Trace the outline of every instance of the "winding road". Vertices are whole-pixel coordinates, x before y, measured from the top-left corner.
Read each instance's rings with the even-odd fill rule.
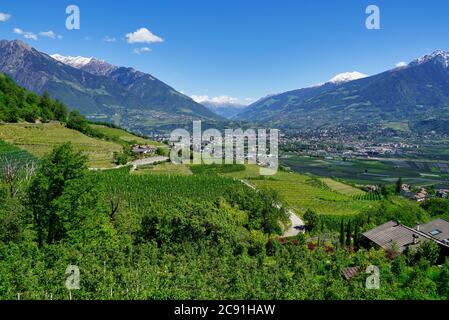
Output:
[[[290,217],[291,225],[289,229],[285,230],[282,236],[282,238],[287,238],[296,236],[300,234],[300,233],[304,233],[305,224],[302,219],[298,217],[298,216],[294,211],[290,210],[288,210],[289,215]],[[250,188],[254,190],[258,190],[255,186],[244,180],[238,180]],[[282,208],[280,204],[276,204],[277,209],[278,208]]]

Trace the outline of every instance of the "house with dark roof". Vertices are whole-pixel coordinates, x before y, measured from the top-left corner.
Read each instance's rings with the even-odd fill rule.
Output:
[[[439,245],[443,256],[449,256],[449,221],[442,219],[438,219],[428,223],[411,228],[395,221],[390,221],[378,227],[363,233],[361,241],[362,245],[366,247],[379,247],[388,250],[397,250],[398,253],[402,253],[409,248],[416,248],[426,241],[432,241]]]
[[[449,222],[444,219],[438,219],[433,221],[426,224],[420,225],[416,227],[418,231],[428,235],[437,240],[449,246]]]
[[[133,145],[132,148],[132,152],[135,154],[141,154],[143,155],[156,153],[157,149],[155,146],[147,145]]]

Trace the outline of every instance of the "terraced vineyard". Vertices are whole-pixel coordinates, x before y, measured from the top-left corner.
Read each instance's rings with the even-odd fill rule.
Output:
[[[39,158],[48,153],[56,146],[67,142],[71,142],[77,151],[81,151],[87,154],[89,158],[89,166],[99,168],[113,166],[113,152],[119,152],[123,149],[119,144],[92,138],[85,135],[77,131],[69,129],[58,123],[51,123],[47,124],[4,124],[0,125],[0,140],[13,144]]]
[[[365,195],[365,192],[361,190],[344,183],[342,183],[333,179],[327,178],[325,178],[319,179],[326,184],[330,189],[338,193],[348,196],[353,196],[351,197],[357,196],[361,196]]]
[[[138,144],[147,144],[157,146],[164,146],[163,144],[136,136],[124,130],[116,128],[108,127],[103,125],[99,125],[93,124],[91,127],[109,137],[112,138],[118,139],[128,143],[133,142],[137,143]]]
[[[259,168],[256,166],[247,166],[245,171],[230,173],[225,175],[245,180],[259,188],[270,188],[278,191],[285,201],[290,207],[298,212],[304,212],[308,209],[313,210],[322,215],[353,215],[373,207],[377,205],[376,202],[365,200],[358,200],[353,197],[358,189],[343,184],[336,181],[332,182],[325,180],[326,183],[315,177],[286,172],[279,172],[275,175],[271,177],[263,177],[259,176]],[[359,194],[363,194],[362,190]],[[327,183],[331,184],[330,187]]]

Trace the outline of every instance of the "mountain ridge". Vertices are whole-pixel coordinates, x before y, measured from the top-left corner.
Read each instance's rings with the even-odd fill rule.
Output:
[[[407,65],[389,70],[375,75],[341,83],[330,83],[286,92],[263,99],[248,107],[246,111],[236,116],[241,120],[260,122],[283,127],[315,128],[323,126],[336,126],[349,123],[379,123],[393,121],[406,121],[412,124],[421,121],[441,117],[449,117],[449,53],[441,50],[414,60]]]
[[[86,60],[79,64],[77,68],[57,60],[45,53],[39,51],[19,40],[10,41],[2,40],[0,44],[0,71],[11,77],[21,86],[33,92],[40,94],[46,91],[54,98],[63,102],[71,109],[77,109],[93,120],[110,121],[138,132],[147,133],[160,124],[177,124],[181,125],[192,120],[215,121],[222,121],[222,118],[153,76],[128,67],[117,67],[100,60]],[[103,65],[100,69],[98,61]]]

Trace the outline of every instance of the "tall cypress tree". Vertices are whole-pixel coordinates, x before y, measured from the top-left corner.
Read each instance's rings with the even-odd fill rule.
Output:
[[[403,182],[402,178],[399,178],[396,183],[396,187],[395,190],[397,194],[401,193]]]
[[[359,245],[359,223],[357,220],[354,228],[353,239],[354,248],[357,249],[358,249]]]
[[[349,220],[347,225],[346,236],[346,246],[349,247],[351,246],[351,220]]]
[[[342,218],[341,222],[340,233],[340,243],[341,247],[344,247],[345,243],[345,234],[344,225],[344,221]]]

